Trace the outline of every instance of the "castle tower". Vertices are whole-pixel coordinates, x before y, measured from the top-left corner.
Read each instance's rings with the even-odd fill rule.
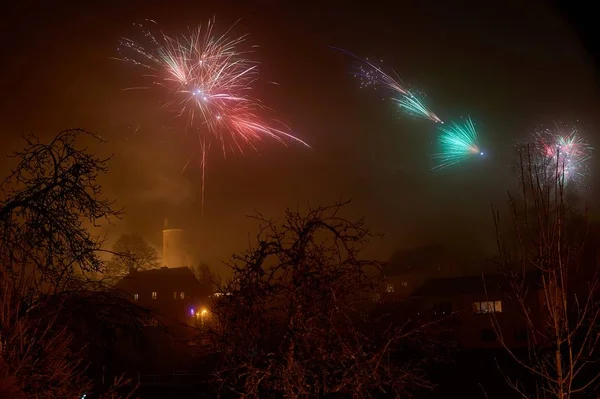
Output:
[[[188,266],[189,268],[191,259],[189,251],[189,239],[187,230],[179,228],[169,228],[168,221],[169,220],[165,219],[164,230],[163,228],[162,265],[170,268],[174,268]]]

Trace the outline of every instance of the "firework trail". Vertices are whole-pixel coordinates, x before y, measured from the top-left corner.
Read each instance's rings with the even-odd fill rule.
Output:
[[[536,167],[549,179],[554,179],[558,178],[565,183],[571,182],[575,183],[582,182],[589,173],[587,162],[591,157],[592,148],[578,132],[577,128],[573,127],[569,128],[565,128],[555,124],[554,129],[541,129],[535,132],[532,141],[532,146],[534,151]]]
[[[381,67],[367,59],[362,59],[352,53],[342,49],[331,47],[358,60],[354,67],[352,74],[359,79],[361,88],[365,88],[382,89],[387,92],[392,101],[397,104],[400,110],[411,116],[429,120],[438,123],[444,123],[433,112],[426,107],[422,101],[418,99],[416,95],[408,90],[397,75],[394,77],[386,73]]]
[[[440,153],[434,154],[434,158],[438,160],[438,165],[433,168],[433,170],[439,170],[458,163],[468,158],[475,156],[480,156],[484,155],[477,142],[477,133],[474,125],[471,119],[469,117],[464,124],[453,123],[447,127],[440,127],[441,134],[438,139],[441,149]]]
[[[437,123],[443,123],[435,114],[428,110],[426,106],[416,97],[413,94],[409,93],[405,95],[398,98],[391,98],[403,111],[409,115],[419,118],[427,119],[433,121]]]
[[[165,106],[174,110],[178,116],[185,118],[186,128],[197,131],[201,148],[202,190],[204,194],[204,170],[206,166],[206,153],[212,141],[217,141],[223,153],[230,151],[243,153],[245,148],[256,150],[256,143],[268,138],[273,139],[285,144],[289,141],[295,141],[309,148],[307,143],[292,135],[288,127],[268,117],[271,111],[252,96],[253,84],[259,77],[259,64],[249,58],[254,46],[244,48],[246,35],[229,39],[230,28],[222,36],[213,35],[214,17],[207,24],[191,31],[186,35],[172,37],[161,32],[155,33],[141,24],[136,24],[143,34],[140,40],[122,39],[119,46],[120,59],[150,71],[145,76],[152,81],[152,87],[160,88],[165,94]],[[153,27],[157,23],[149,20]]]

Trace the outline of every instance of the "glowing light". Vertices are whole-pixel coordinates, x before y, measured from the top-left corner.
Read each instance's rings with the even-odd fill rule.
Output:
[[[198,317],[205,317],[209,314],[209,310],[207,308],[203,308],[201,309],[195,313],[195,316]]]
[[[439,144],[441,148],[441,152],[434,154],[434,158],[438,160],[438,165],[432,169],[437,170],[442,169],[460,162],[474,155],[481,155],[485,154],[481,150],[477,141],[477,133],[474,125],[471,119],[468,117],[464,124],[459,124],[454,122],[449,126],[440,127],[441,134],[439,138]]]

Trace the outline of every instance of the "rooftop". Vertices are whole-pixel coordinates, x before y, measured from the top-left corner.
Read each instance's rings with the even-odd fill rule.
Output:
[[[461,277],[445,278],[434,278],[427,281],[410,296],[415,297],[452,297],[467,294],[491,292],[510,292],[511,288],[508,281],[504,275],[500,274],[481,274],[481,275]],[[526,277],[529,284],[533,284],[535,280],[535,275],[530,275]]]
[[[191,286],[200,288],[202,285],[197,279],[191,270],[187,267],[170,268],[166,267],[142,271],[136,271],[129,274],[119,281],[116,285],[117,288],[127,291],[138,288],[140,285],[147,286],[158,287],[165,289],[173,287],[179,290],[186,286],[189,287]]]

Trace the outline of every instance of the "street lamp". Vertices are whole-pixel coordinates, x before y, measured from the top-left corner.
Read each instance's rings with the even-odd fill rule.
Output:
[[[209,313],[209,312],[207,308],[203,308],[198,312],[196,313],[196,317],[200,317],[201,321],[201,326],[204,326],[206,316],[207,317]]]

